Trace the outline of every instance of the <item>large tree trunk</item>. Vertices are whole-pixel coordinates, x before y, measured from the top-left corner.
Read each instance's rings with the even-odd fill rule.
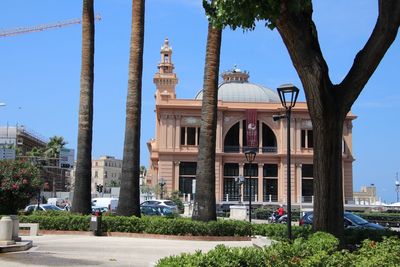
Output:
[[[128,91],[126,107],[126,119],[124,147],[121,185],[119,201],[117,213],[121,215],[128,216],[134,215],[138,217],[141,217],[140,208],[140,136],[141,114],[141,101],[142,79],[143,57],[144,31],[145,0],[132,0],[132,15],[131,38],[129,69]]]
[[[194,220],[207,221],[216,220],[215,176],[215,162],[216,140],[217,111],[218,97],[218,81],[220,58],[220,54],[222,30],[214,27],[209,23],[208,30],[205,66],[204,71],[204,86],[202,104],[200,135],[200,140],[196,176],[196,189],[195,210],[192,217]]]
[[[94,67],[94,21],[93,0],[83,0],[83,7],[82,30],[82,60],[80,84],[80,97],[79,120],[78,130],[77,153],[77,158],[75,180],[75,186],[71,211],[76,213],[89,214],[91,213],[91,171],[92,159],[91,155],[92,151],[92,135],[93,113],[93,87],[94,75],[93,71]]]
[[[331,108],[336,105],[331,105],[321,110],[314,107],[314,112],[312,116],[314,140],[314,197],[314,210],[313,229],[316,231],[325,231],[333,234],[341,240],[343,240],[343,232],[344,228],[343,219],[343,188],[342,161],[342,146],[343,126],[345,115],[341,112]]]

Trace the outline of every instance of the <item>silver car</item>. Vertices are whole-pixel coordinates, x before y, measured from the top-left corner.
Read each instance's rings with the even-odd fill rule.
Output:
[[[54,205],[50,204],[40,204],[38,208],[38,205],[36,204],[32,205],[29,205],[25,208],[25,212],[29,212],[28,213],[35,211],[62,211],[62,209]]]

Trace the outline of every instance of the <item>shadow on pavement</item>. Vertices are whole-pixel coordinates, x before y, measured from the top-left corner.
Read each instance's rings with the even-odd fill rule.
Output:
[[[27,265],[27,266],[31,265],[44,266],[42,265],[49,266],[81,266],[96,265],[100,265],[103,263],[100,261],[96,261],[80,259],[74,259],[59,257],[54,256],[55,253],[45,252],[20,252],[16,253],[10,253],[1,255],[1,262],[9,262],[10,264]]]

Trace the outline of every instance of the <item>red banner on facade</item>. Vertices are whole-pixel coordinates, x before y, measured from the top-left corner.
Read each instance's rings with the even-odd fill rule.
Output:
[[[247,122],[246,128],[247,146],[250,147],[258,147],[258,136],[257,117],[257,110],[252,109],[250,110],[246,110]]]

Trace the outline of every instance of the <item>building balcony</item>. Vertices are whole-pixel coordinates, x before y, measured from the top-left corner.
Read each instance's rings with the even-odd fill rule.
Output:
[[[224,152],[227,153],[239,153],[244,152],[248,150],[253,150],[256,148],[251,147],[243,146],[244,147],[236,146],[224,146]],[[273,147],[267,146],[269,147],[261,147],[255,149],[259,153],[277,153],[277,147]]]

